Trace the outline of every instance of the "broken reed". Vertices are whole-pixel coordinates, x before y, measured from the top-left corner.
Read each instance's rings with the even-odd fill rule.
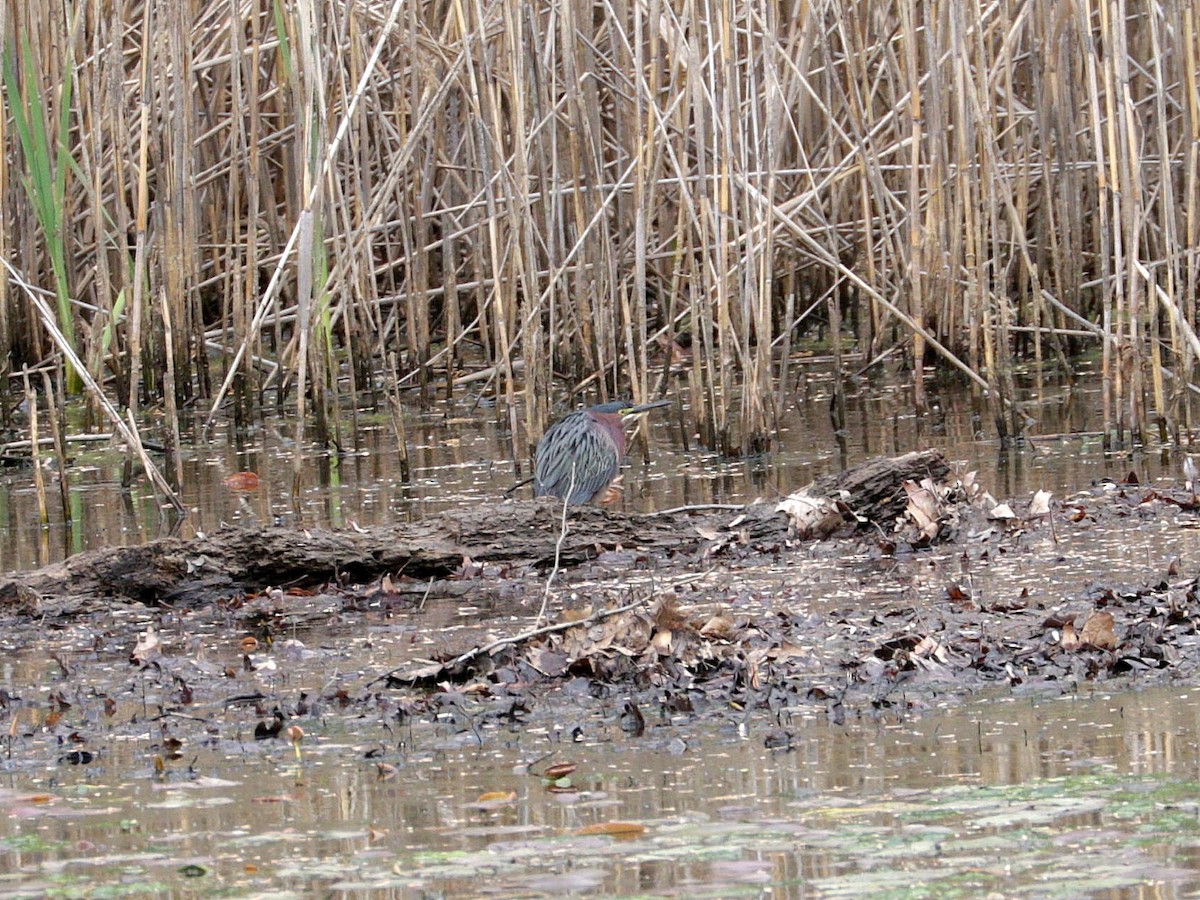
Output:
[[[126,405],[222,401],[239,424],[274,402],[297,410],[319,440],[335,440],[340,396],[350,411],[413,387],[425,402],[453,397],[468,365],[485,368],[521,451],[530,448],[558,404],[582,392],[686,395],[704,444],[732,454],[768,447],[776,418],[793,402],[792,351],[821,327],[837,327],[832,349],[870,359],[900,346],[912,366],[914,406],[925,406],[924,363],[957,368],[976,384],[1002,437],[1022,430],[1012,402],[1015,358],[1062,364],[1082,349],[1102,358],[1106,439],[1139,439],[1152,424],[1168,439],[1191,427],[1200,203],[1197,2],[896,2],[517,0],[331,3],[62,3],[49,10],[8,0],[4,6],[5,152],[0,158],[0,251],[59,298],[60,327],[109,395]],[[25,296],[0,283],[0,348],[7,365],[36,364],[51,346]]]

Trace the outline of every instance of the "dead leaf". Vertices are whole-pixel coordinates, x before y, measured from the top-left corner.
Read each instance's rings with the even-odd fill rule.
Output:
[[[259,477],[256,473],[248,471],[242,471],[227,476],[223,481],[224,486],[228,489],[232,491],[248,492],[257,490],[260,485],[260,481]]]
[[[760,649],[752,651],[747,655],[746,670],[746,683],[755,691],[760,690],[762,686],[761,664],[766,651]]]
[[[778,662],[783,662],[795,658],[802,658],[807,657],[811,654],[809,650],[784,639],[778,647],[770,649],[767,653],[767,657]]]
[[[664,630],[672,630],[684,628],[688,623],[687,618],[680,609],[678,603],[672,595],[664,595],[654,612],[654,623],[657,628]]]
[[[517,798],[516,792],[490,791],[480,795],[472,806],[479,808],[493,808],[510,804],[514,802]]]
[[[644,733],[645,727],[645,721],[642,714],[636,705],[630,701],[626,701],[624,711],[620,717],[619,722],[621,729],[626,732],[635,736],[640,736]]]
[[[553,678],[562,676],[566,671],[570,660],[565,655],[539,647],[529,649],[526,658],[531,667],[543,675]]]
[[[651,645],[660,656],[670,656],[672,652],[672,644],[674,632],[668,629],[659,629],[655,633],[651,641]]]
[[[130,656],[130,662],[139,665],[145,665],[161,654],[161,644],[152,624],[141,635]]]
[[[1069,622],[1062,626],[1060,645],[1065,651],[1074,651],[1081,645],[1081,641],[1075,631],[1073,624]]]
[[[1032,518],[1044,517],[1050,513],[1050,500],[1053,496],[1052,493],[1044,490],[1038,490],[1031,501],[1028,516]]]
[[[1110,612],[1094,612],[1084,624],[1080,633],[1080,641],[1084,644],[1097,649],[1110,650],[1116,650],[1117,641],[1114,630],[1114,617]]]
[[[950,582],[946,588],[946,596],[949,601],[957,605],[964,606],[971,603],[971,599],[970,594],[963,589],[957,582]]]
[[[714,614],[699,628],[699,634],[707,638],[730,641],[734,639],[736,632],[733,620],[721,614]]]
[[[810,537],[826,537],[834,532],[842,523],[842,516],[835,503],[827,498],[809,496],[802,492],[788,496],[775,507],[775,511],[787,515],[790,521],[790,529],[799,539],[806,539]]]
[[[935,659],[939,662],[946,663],[948,658],[945,645],[935,637],[931,636],[926,636],[920,640],[916,646],[911,650],[912,657],[923,657]]]
[[[646,826],[637,823],[621,822],[608,822],[585,826],[577,831],[577,835],[604,835],[622,838],[630,838],[644,834],[646,830]]]
[[[926,480],[919,485],[911,480],[902,483],[908,497],[908,504],[904,513],[916,526],[920,535],[929,541],[936,538],[940,529],[939,522],[940,515],[937,494],[931,483]]]

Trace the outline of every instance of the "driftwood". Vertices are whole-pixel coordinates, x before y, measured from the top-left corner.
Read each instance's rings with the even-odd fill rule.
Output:
[[[551,498],[451,510],[418,523],[337,532],[276,527],[256,529],[230,527],[190,540],[166,538],[138,546],[87,551],[38,570],[0,576],[0,609],[27,614],[64,610],[108,599],[179,607],[208,602],[271,586],[320,585],[338,577],[362,583],[391,573],[426,579],[445,577],[468,559],[478,563],[547,566],[554,562],[561,521],[561,504]],[[740,512],[677,511],[636,516],[592,507],[572,508],[558,564],[567,567],[595,557],[599,549],[634,546],[652,556],[697,547],[717,534],[733,532],[742,541],[778,541],[788,538],[789,521],[772,502],[752,504]],[[949,467],[937,450],[869,461],[838,475],[823,477],[805,490],[837,497],[863,521],[887,528],[905,507],[903,481],[945,477]]]

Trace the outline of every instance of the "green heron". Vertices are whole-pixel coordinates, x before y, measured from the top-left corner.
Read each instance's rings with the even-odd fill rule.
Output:
[[[661,400],[636,405],[627,400],[616,400],[567,414],[549,427],[537,447],[535,459],[535,496],[553,496],[565,499],[572,505],[587,503],[603,491],[614,479],[624,458],[626,444],[622,417],[669,405],[671,401]]]

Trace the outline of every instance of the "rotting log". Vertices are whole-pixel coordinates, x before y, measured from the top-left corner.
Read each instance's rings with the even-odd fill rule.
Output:
[[[194,539],[165,538],[137,546],[87,551],[41,569],[0,576],[0,609],[19,614],[58,614],[106,600],[186,607],[272,586],[317,585],[341,578],[362,583],[389,573],[422,578],[444,577],[468,560],[483,563],[542,566],[553,563],[561,522],[561,504],[552,498],[449,510],[420,522],[342,531],[228,527]],[[570,568],[614,546],[633,547],[652,555],[697,548],[712,534],[732,531],[745,541],[784,540],[788,535],[788,519],[775,511],[775,502],[762,502],[734,511],[688,510],[635,516],[593,507],[571,508],[559,565]],[[824,476],[805,489],[808,495],[822,493],[838,499],[865,521],[887,527],[904,508],[903,481],[945,477],[949,468],[939,451],[929,449],[893,458],[872,459],[840,474]]]

